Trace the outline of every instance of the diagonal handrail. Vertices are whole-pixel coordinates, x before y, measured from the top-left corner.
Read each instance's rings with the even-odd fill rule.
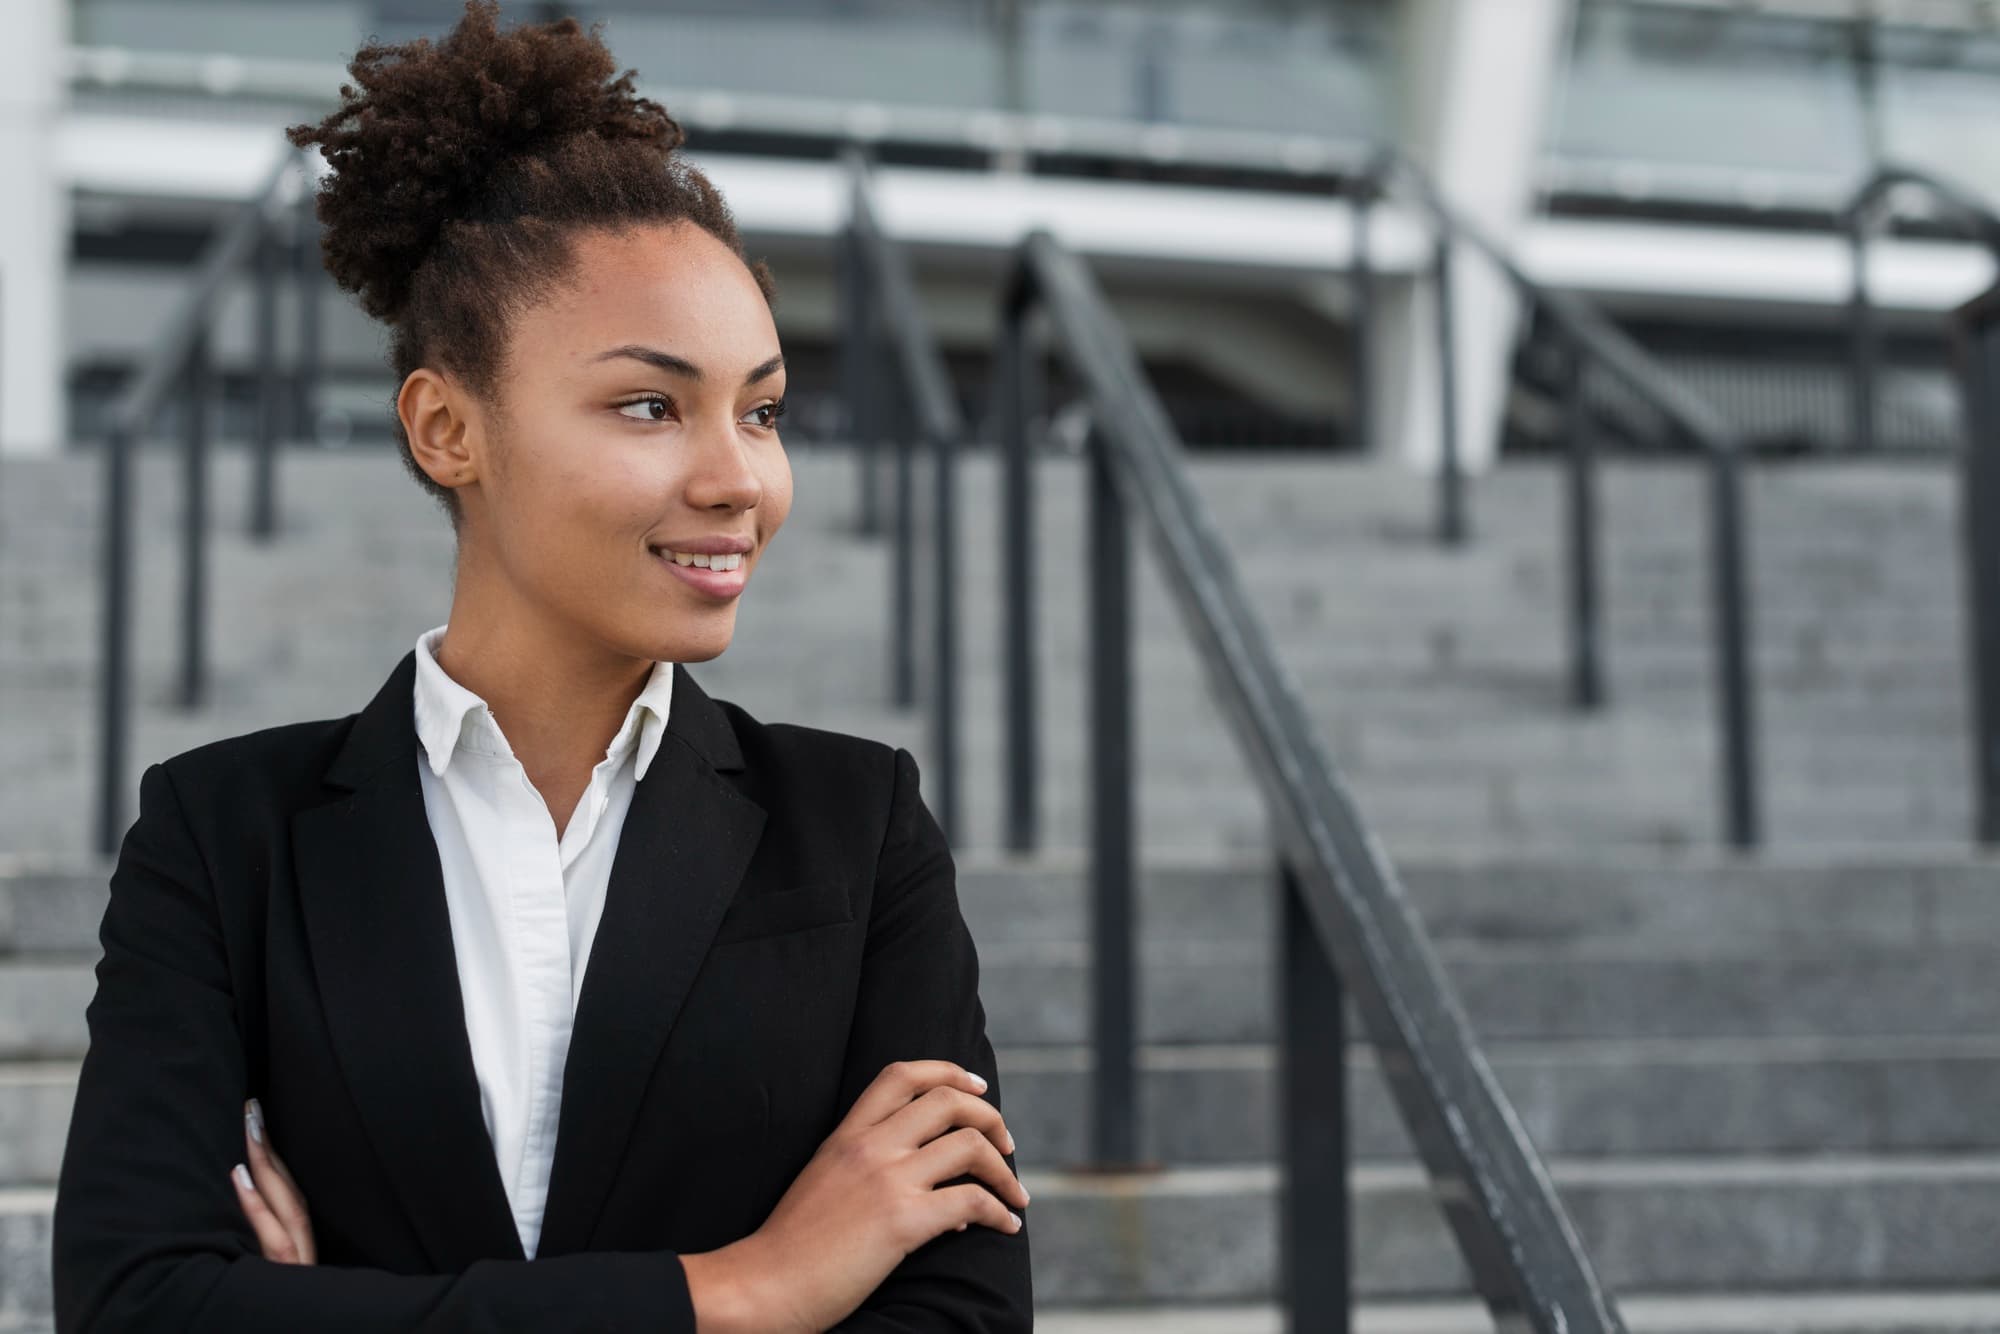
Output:
[[[1711,452],[1742,450],[1737,433],[1699,396],[1688,390],[1635,341],[1592,304],[1576,294],[1547,287],[1532,278],[1507,248],[1445,198],[1429,175],[1401,149],[1384,148],[1373,158],[1365,174],[1379,192],[1405,192],[1441,229],[1479,253],[1508,279],[1525,302],[1546,312],[1552,323],[1641,398],[1667,417],[1699,448]]]
[[[889,397],[904,408],[895,423],[896,505],[891,600],[891,695],[899,707],[912,703],[915,695],[914,600],[913,443],[928,449],[933,462],[932,643],[930,770],[934,776],[933,811],[948,838],[956,828],[959,758],[956,569],[956,463],[966,428],[939,345],[925,316],[905,248],[885,232],[878,218],[872,173],[866,153],[851,144],[840,155],[849,186],[849,210],[840,259],[847,270],[841,289],[848,304],[849,341],[857,358],[849,388],[858,451],[870,451],[876,424],[868,410],[876,381],[870,364],[878,331],[888,338],[890,381],[900,392]],[[863,457],[864,496],[873,494]]]
[[[1393,196],[1408,200],[1428,220],[1437,237],[1437,281],[1440,319],[1448,322],[1450,306],[1449,258],[1454,245],[1464,245],[1482,256],[1507,280],[1525,306],[1543,312],[1566,351],[1571,496],[1572,659],[1577,698],[1588,708],[1601,700],[1601,638],[1598,631],[1594,456],[1580,425],[1580,368],[1594,362],[1660,414],[1701,452],[1709,471],[1709,542],[1714,664],[1724,835],[1732,846],[1746,850],[1761,842],[1761,804],[1757,777],[1756,730],[1749,650],[1750,628],[1743,470],[1746,451],[1734,429],[1700,397],[1689,390],[1584,297],[1543,286],[1529,275],[1508,249],[1447,200],[1426,171],[1399,148],[1378,149],[1362,176],[1357,201],[1356,288],[1364,294],[1370,282],[1365,235],[1369,210],[1375,199]],[[1448,536],[1459,528],[1462,508],[1455,431],[1447,418],[1440,472],[1440,510]],[[1454,359],[1447,335],[1440,365],[1449,375]],[[1443,390],[1448,414],[1456,397],[1448,381]]]
[[[1002,434],[1011,491],[1025,481],[1027,444],[1018,394],[1030,375],[1023,331],[1029,307],[1042,306],[1092,405],[1092,565],[1113,571],[1093,588],[1093,673],[1105,678],[1125,667],[1124,513],[1137,513],[1244,757],[1265,798],[1283,856],[1288,921],[1299,908],[1313,941],[1286,940],[1285,958],[1309,971],[1330,962],[1336,976],[1282,992],[1334,998],[1331,1013],[1286,1011],[1286,1027],[1339,1031],[1338,987],[1351,989],[1393,1094],[1482,1298],[1501,1323],[1553,1334],[1623,1330],[1614,1302],[1591,1265],[1542,1162],[1478,1047],[1470,1022],[1389,859],[1329,761],[1222,539],[1187,476],[1179,437],[1084,264],[1043,229],[1020,244],[1002,296]],[[1344,1163],[1303,1140],[1342,1117],[1337,1039],[1302,1069],[1288,1035],[1288,1221],[1306,1237],[1346,1239],[1346,1221],[1317,1211],[1345,1208]],[[1093,764],[1099,820],[1111,811],[1113,831],[1094,836],[1099,960],[1129,934],[1130,826],[1129,737],[1115,682],[1094,681]],[[1300,1328],[1346,1328],[1346,1255],[1307,1254],[1288,1267],[1290,1283],[1315,1292],[1311,1310],[1292,1310]],[[1098,1027],[1099,1097],[1129,1098],[1130,1015],[1120,1013],[1110,1038]],[[1011,562],[1007,636],[1010,646],[1026,643],[1031,627],[1023,562]],[[1336,1261],[1339,1280],[1329,1285],[1304,1270]],[[1028,671],[1028,656],[1010,654],[1010,675]],[[1129,1158],[1130,1127],[1113,1156]],[[1026,510],[1018,494],[1009,500],[1010,516]],[[1009,692],[1017,707],[1030,697],[1018,688]],[[1098,1106],[1099,1130],[1112,1119]]]

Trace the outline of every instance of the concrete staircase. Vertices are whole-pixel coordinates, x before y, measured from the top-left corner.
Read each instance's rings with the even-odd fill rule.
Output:
[[[1446,553],[1423,539],[1429,493],[1416,478],[1300,459],[1201,457],[1192,468],[1328,744],[1408,881],[1508,1091],[1636,1330],[2000,1330],[2000,908],[2000,863],[1971,851],[1952,485],[1943,471],[1915,464],[1759,468],[1750,489],[1771,851],[1748,860],[1718,854],[1699,476],[1671,464],[1619,465],[1606,476],[1612,709],[1585,719],[1561,701],[1560,477],[1542,464],[1511,465],[1476,487],[1477,545]],[[1007,1110],[1032,1192],[1038,1293],[1048,1330],[1276,1331],[1270,976],[1272,873],[1261,812],[1148,559],[1137,573],[1144,1145],[1168,1170],[1117,1183],[1081,1174],[1087,1070],[1082,547],[1083,472],[1071,457],[1040,465],[1046,852],[1022,859],[998,852],[998,551],[990,458],[966,463],[966,767],[958,863]],[[0,470],[0,848],[13,851],[0,870],[0,1330],[46,1328],[47,1213],[73,1086],[108,866],[85,855],[93,724],[95,471],[85,460]],[[209,737],[357,708],[449,598],[446,527],[384,453],[288,458],[284,489],[298,526],[267,552],[246,542],[232,502],[215,543],[217,707],[187,719],[158,706],[171,675],[174,477],[168,457],[147,458],[142,503],[141,708],[132,769]],[[796,508],[743,604],[736,645],[695,675],[756,714],[858,731],[911,746],[930,772],[921,716],[884,708],[886,551],[851,535],[852,462],[839,451],[795,450]],[[1364,1331],[1487,1329],[1363,1043],[1355,1043],[1356,1255]],[[215,494],[241,497],[242,458],[223,455]]]

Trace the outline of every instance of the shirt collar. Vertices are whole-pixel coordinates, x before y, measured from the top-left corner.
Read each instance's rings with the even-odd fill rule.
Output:
[[[422,632],[415,644],[414,712],[416,729],[433,774],[441,776],[457,748],[500,757],[512,757],[512,752],[483,698],[448,675],[437,662],[433,650],[448,626],[439,625]],[[657,660],[644,686],[629,708],[621,726],[607,748],[606,759],[619,757],[636,742],[637,748],[635,778],[643,779],[662,741],[670,708],[674,663]]]

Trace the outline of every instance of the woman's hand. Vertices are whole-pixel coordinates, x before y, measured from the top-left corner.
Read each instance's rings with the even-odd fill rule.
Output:
[[[1012,1234],[1024,1226],[1003,1202],[1024,1208],[1030,1197],[1002,1156],[1015,1148],[998,1109],[981,1097],[984,1081],[959,1065],[941,1059],[892,1062],[867,1087],[755,1233],[715,1252],[683,1256],[693,1289],[714,1275],[739,1298],[738,1309],[706,1323],[787,1334],[820,1334],[857,1308],[907,1254],[940,1234],[976,1223]],[[981,1179],[937,1190],[937,1183],[969,1172]]]
[[[311,1265],[316,1263],[316,1252],[305,1203],[299,1189],[265,1136],[260,1104],[253,1098],[246,1103],[244,1116],[248,1167],[240,1163],[231,1172],[238,1199],[258,1238],[264,1258],[275,1262]]]

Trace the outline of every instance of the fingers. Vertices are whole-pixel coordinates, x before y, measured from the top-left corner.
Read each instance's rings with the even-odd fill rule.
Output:
[[[977,1127],[964,1127],[933,1140],[917,1152],[918,1169],[927,1185],[969,1173],[979,1178],[999,1200],[1013,1203],[1018,1208],[1028,1205],[1030,1195],[985,1132]]]
[[[240,1163],[232,1169],[231,1177],[239,1202],[257,1237],[264,1258],[281,1263],[302,1263],[297,1246],[290,1233],[259,1194],[245,1165]]]
[[[260,1165],[266,1165],[275,1171],[295,1202],[300,1218],[304,1216],[303,1197],[288,1169],[265,1133],[260,1103],[254,1097],[246,1102],[245,1123],[250,1166],[254,1177]],[[279,1214],[283,1217],[287,1211],[280,1209]]]
[[[843,1121],[861,1127],[874,1126],[931,1088],[940,1085],[948,1085],[982,1094],[988,1086],[982,1077],[958,1064],[942,1060],[905,1060],[888,1064],[861,1093]]]
[[[971,1223],[977,1223],[1004,1233],[1017,1233],[1024,1229],[1025,1222],[982,1185],[968,1183],[931,1191],[925,1205],[931,1212],[929,1224],[930,1235],[937,1235],[949,1230],[962,1231]]]
[[[252,1098],[245,1105],[245,1134],[249,1174],[254,1195],[266,1212],[276,1219],[288,1237],[289,1262],[311,1264],[317,1261],[308,1212],[302,1194],[265,1133],[260,1104]],[[267,1245],[266,1258],[278,1259],[270,1251]]]
[[[930,1089],[886,1119],[885,1125],[893,1126],[899,1139],[913,1149],[956,1127],[971,1126],[981,1129],[1001,1154],[1014,1153],[1015,1144],[998,1107],[981,1097],[948,1085],[940,1085]]]

